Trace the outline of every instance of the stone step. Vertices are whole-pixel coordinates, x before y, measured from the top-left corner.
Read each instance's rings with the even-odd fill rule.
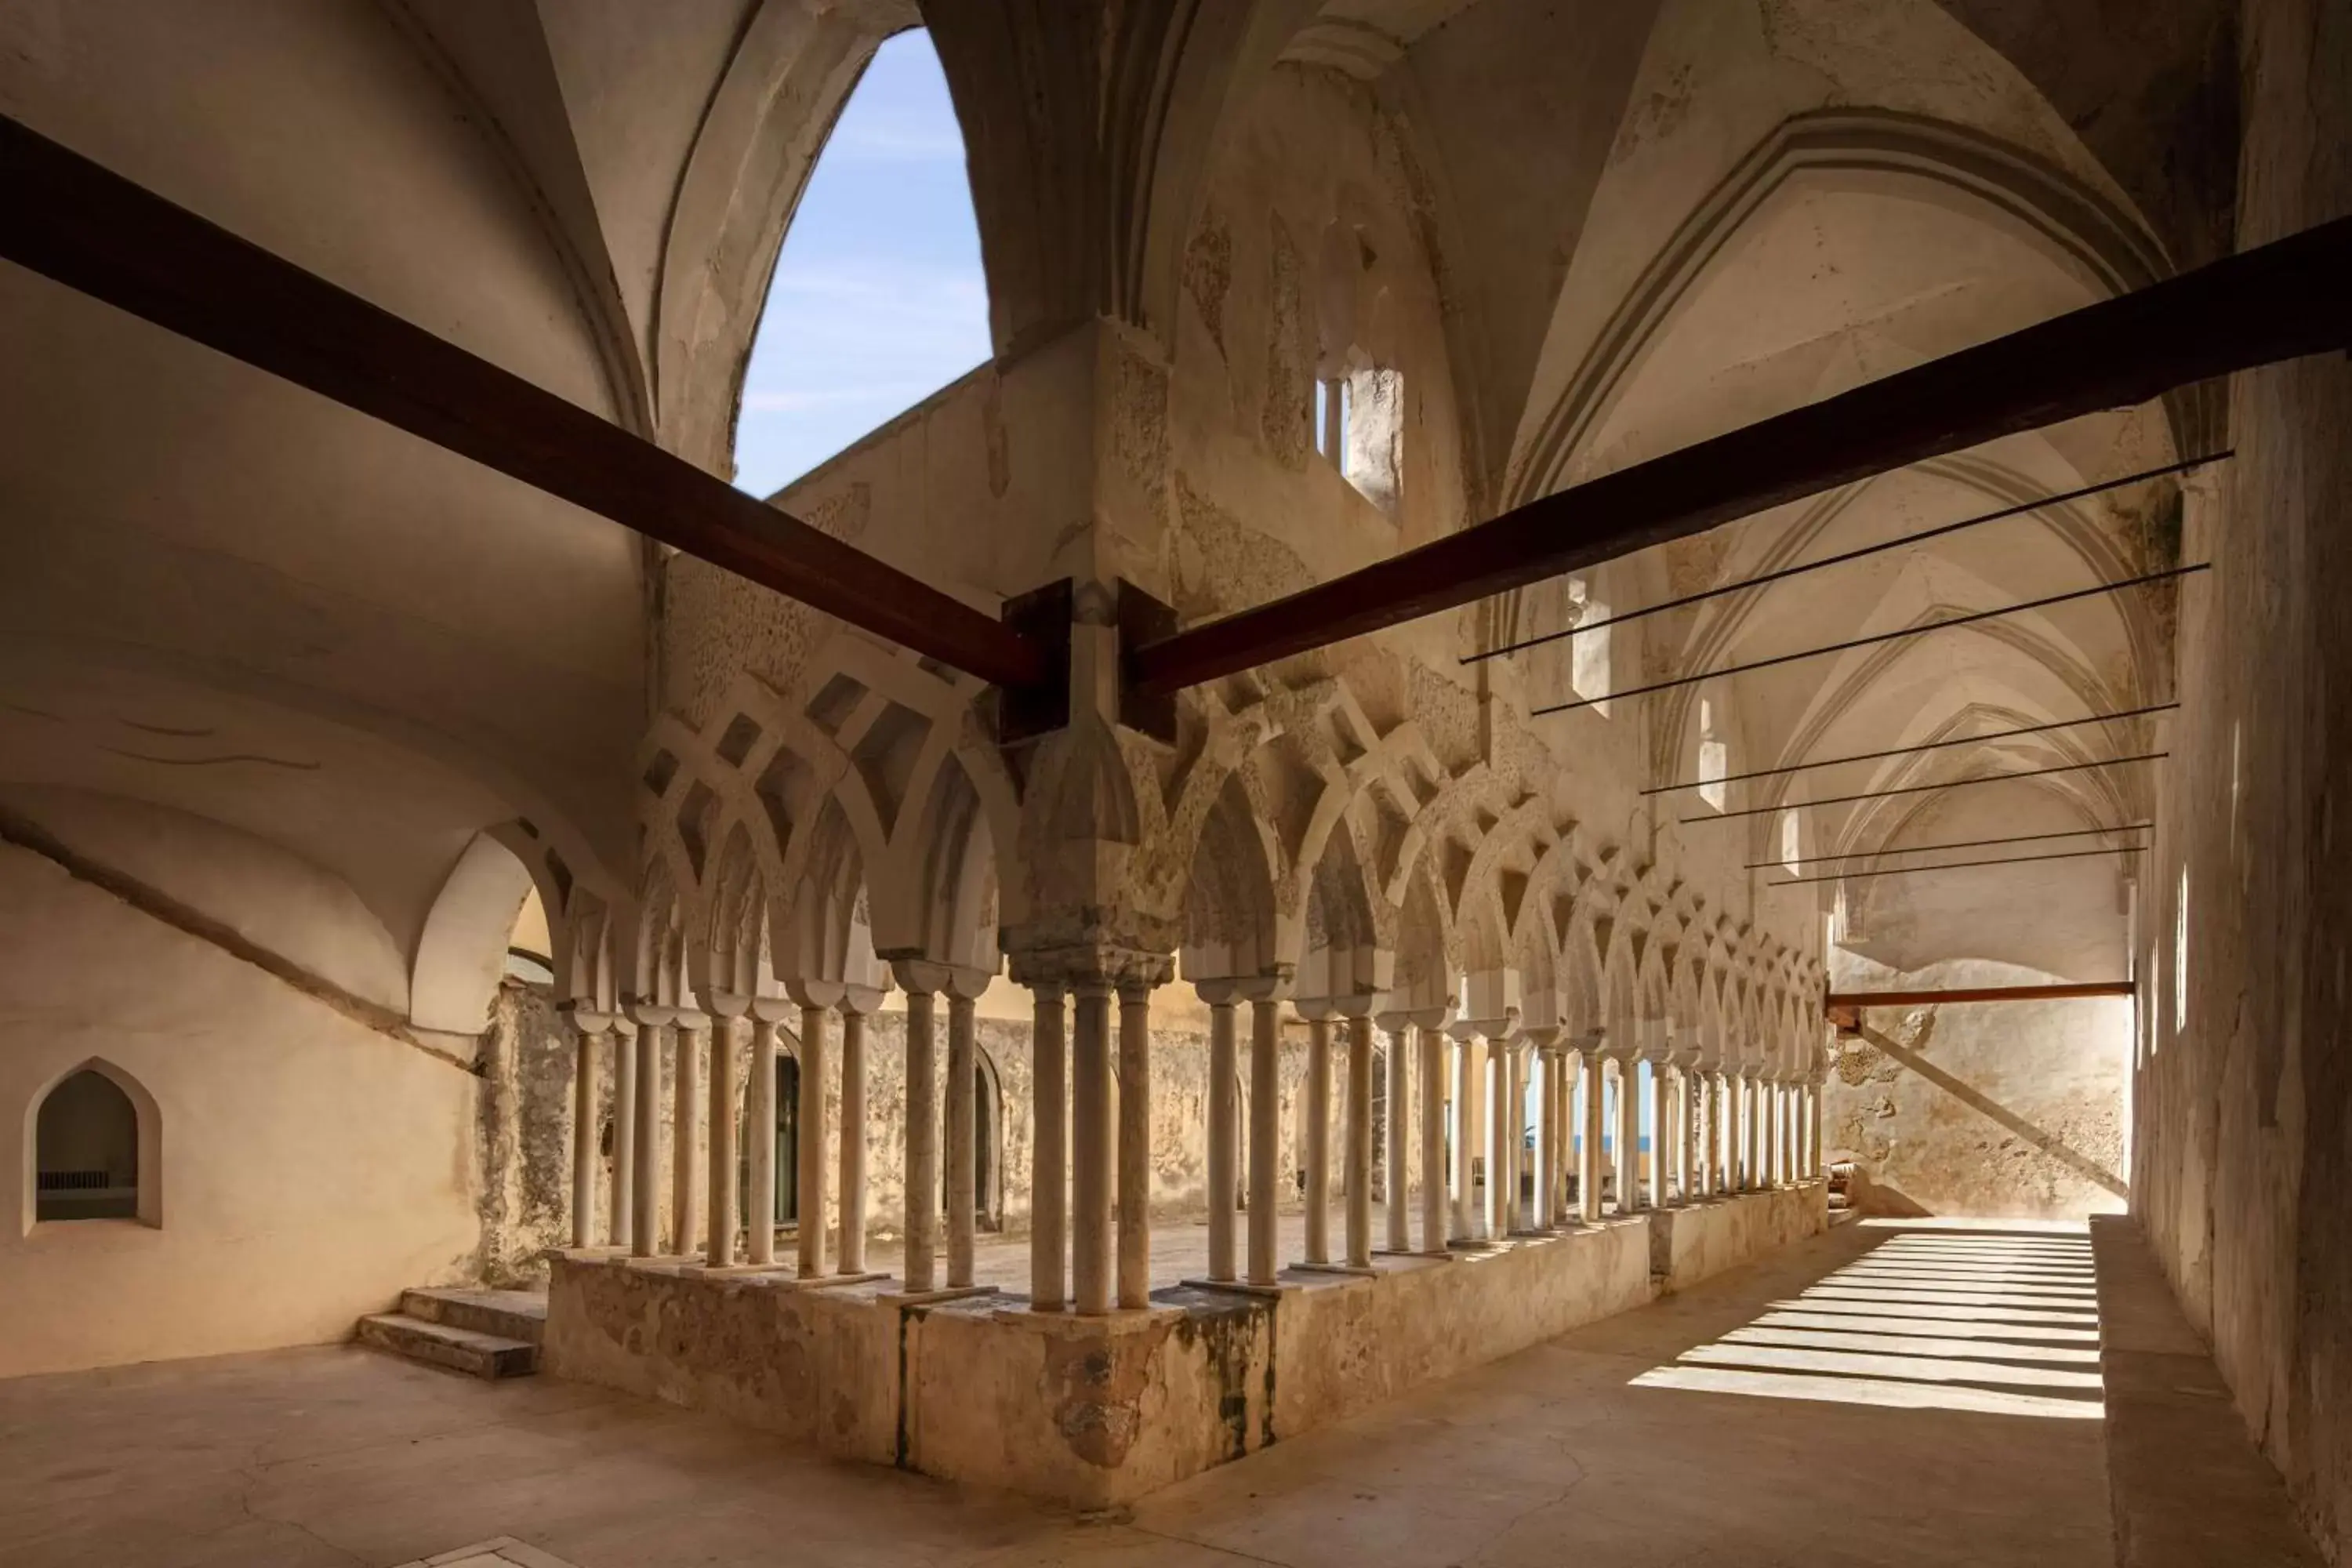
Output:
[[[487,1379],[528,1375],[536,1372],[539,1351],[536,1344],[397,1313],[369,1315],[359,1321],[358,1337],[361,1342],[422,1363]]]
[[[416,1288],[403,1291],[398,1311],[413,1318],[535,1345],[542,1343],[547,1309],[547,1296],[532,1291],[450,1288]]]

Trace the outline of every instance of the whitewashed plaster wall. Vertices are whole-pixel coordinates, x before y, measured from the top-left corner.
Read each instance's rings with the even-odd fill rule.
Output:
[[[0,1376],[338,1340],[362,1312],[382,1310],[404,1286],[457,1278],[468,1266],[478,1238],[471,1159],[477,1080],[460,1067],[362,1025],[211,945],[140,913],[33,853],[0,847]],[[26,1226],[31,1156],[26,1142],[38,1099],[50,1084],[96,1057],[143,1085],[161,1116],[161,1226],[123,1220]]]

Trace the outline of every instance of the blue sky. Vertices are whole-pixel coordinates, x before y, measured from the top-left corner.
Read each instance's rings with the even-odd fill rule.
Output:
[[[783,246],[748,367],[736,446],[737,487],[764,498],[990,356],[987,301],[961,134],[929,34],[918,29],[886,41],[852,94],[813,173]]]

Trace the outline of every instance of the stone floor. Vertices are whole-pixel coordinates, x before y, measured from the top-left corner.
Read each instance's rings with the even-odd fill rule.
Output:
[[[1926,1365],[1971,1356],[1968,1335],[2017,1338],[2078,1321],[2073,1258],[1983,1248],[1963,1232],[1951,1253],[1898,1258],[1934,1233],[1847,1226],[1780,1256],[1169,1489],[1115,1521],[1076,1522],[1017,1500],[884,1469],[825,1461],[712,1418],[542,1377],[487,1385],[352,1348],[317,1348],[0,1383],[0,1560],[16,1568],[384,1568],[508,1538],[581,1568],[774,1563],[1210,1568],[1218,1564],[2097,1564],[2112,1562],[2102,1422],[2051,1418],[2032,1401],[2097,1397],[2074,1386],[2022,1388],[2027,1404],[1965,1409],[1780,1397],[1805,1381],[1735,1392],[1654,1385],[1692,1353],[1775,1321],[1856,1311],[1864,1330]],[[1966,1283],[1990,1275],[2049,1276],[2018,1299],[2054,1298],[2056,1310],[1915,1298],[2002,1294]],[[1886,1278],[1908,1270],[1954,1275],[1958,1286]]]

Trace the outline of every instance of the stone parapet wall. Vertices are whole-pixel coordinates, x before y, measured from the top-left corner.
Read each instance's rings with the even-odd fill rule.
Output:
[[[1421,1384],[1493,1361],[1741,1264],[1826,1227],[1825,1188],[1814,1182],[1462,1252],[1448,1259],[1383,1256],[1370,1275],[1291,1271],[1269,1292],[1178,1288],[1156,1292],[1152,1310],[1097,1318],[1031,1313],[1017,1295],[908,1301],[884,1282],[802,1289],[783,1275],[709,1275],[585,1252],[554,1258],[544,1365],[554,1373],[729,1416],[837,1455],[1016,1491],[1080,1509],[1122,1504],[1202,1470],[1351,1415]]]

